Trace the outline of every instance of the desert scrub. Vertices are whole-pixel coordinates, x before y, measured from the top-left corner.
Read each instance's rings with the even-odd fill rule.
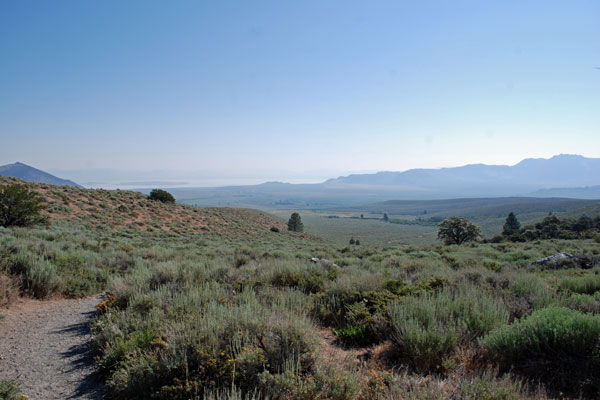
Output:
[[[24,395],[20,393],[19,383],[17,380],[7,379],[0,379],[0,400],[19,400],[28,399],[28,396]]]
[[[516,371],[535,378],[542,378],[552,386],[572,394],[581,395],[600,394],[600,316],[587,314],[560,307],[549,307],[535,312],[511,325],[499,327],[483,338],[481,342],[490,359],[495,360],[505,369],[512,368]]]
[[[303,377],[298,369],[298,365],[290,364],[281,372],[274,374],[268,371],[263,372],[260,376],[260,382],[264,398],[279,399],[304,399],[308,400],[315,399],[348,400],[356,399],[361,391],[362,383],[360,378],[356,373],[334,366],[317,366],[311,376],[307,377]]]
[[[585,294],[594,294],[595,292],[600,291],[600,274],[598,269],[590,270],[590,271],[579,276],[572,276],[566,277],[561,280],[558,285],[559,289],[563,290],[567,290],[574,293]]]
[[[328,288],[316,294],[312,312],[321,322],[335,328],[334,332],[343,344],[352,346],[374,344],[379,342],[388,336],[388,303],[406,296],[439,290],[446,281],[437,277],[430,278],[410,284],[401,279],[385,280],[385,274],[350,268],[350,271],[345,271],[334,281],[330,283]]]
[[[600,312],[600,290],[592,295],[582,294],[574,294],[565,296],[561,298],[560,303],[561,306],[567,307],[573,310],[576,310],[588,313],[599,314]]]
[[[10,268],[11,273],[20,277],[20,283],[21,289],[36,298],[42,299],[47,298],[54,293],[60,290],[62,286],[62,280],[58,275],[55,266],[45,259],[31,255],[18,255],[12,262]]]
[[[544,394],[527,386],[522,379],[508,374],[498,374],[498,370],[486,369],[469,374],[462,370],[445,377],[438,375],[418,375],[404,370],[392,373],[385,371],[371,371],[367,388],[361,399],[370,399],[393,400],[399,399],[414,400],[449,399],[472,400],[514,400],[526,398],[533,399],[547,399]]]
[[[297,262],[278,262],[277,267],[269,278],[271,284],[276,287],[287,287],[299,289],[306,293],[317,293],[321,291],[326,281],[337,278],[339,268],[329,264],[321,265],[301,263]]]
[[[427,371],[443,369],[444,361],[452,355],[459,344],[464,345],[471,345],[476,338],[490,331],[496,327],[507,323],[509,315],[503,303],[495,297],[470,286],[462,286],[457,289],[445,289],[436,294],[423,294],[417,297],[409,297],[393,302],[389,305],[389,315],[392,332],[391,339],[400,352],[415,369]]]
[[[302,301],[293,293],[264,297],[249,289],[235,295],[215,282],[206,282],[202,288],[186,286],[160,286],[153,291],[139,281],[144,277],[138,277],[134,282],[142,290],[131,292],[125,309],[109,308],[109,312],[99,317],[94,327],[96,346],[100,353],[99,365],[108,378],[108,382],[116,398],[186,398],[202,395],[205,390],[222,390],[234,385],[244,393],[253,393],[260,388],[259,375],[265,371],[276,375],[293,363],[300,378],[311,372],[314,366],[317,339],[312,322],[295,310]]]
[[[546,280],[536,274],[532,273],[518,272],[509,277],[510,282],[504,296],[505,302],[509,308],[511,316],[511,320],[528,315],[534,310],[543,308],[553,303],[556,295],[556,290],[549,285]]]

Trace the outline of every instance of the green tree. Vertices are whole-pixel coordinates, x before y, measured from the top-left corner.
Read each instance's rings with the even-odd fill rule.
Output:
[[[353,237],[352,237],[349,242],[350,245],[354,245],[355,243],[355,241]]]
[[[383,221],[385,222],[389,222],[389,217],[387,213],[384,213],[383,216]]]
[[[444,241],[446,245],[455,244],[459,245],[465,242],[476,240],[482,235],[479,227],[463,217],[452,217],[441,222],[438,226],[439,227],[437,238]]]
[[[585,215],[582,215],[578,220],[573,223],[572,228],[576,232],[580,233],[589,229],[592,229],[594,226],[594,221],[589,217]]]
[[[153,189],[150,194],[149,197],[150,200],[154,200],[159,201],[163,203],[173,203],[175,202],[175,198],[168,192],[164,190],[158,189]]]
[[[520,223],[513,212],[510,212],[507,217],[503,226],[503,230],[502,234],[505,236],[510,236],[514,234],[519,233],[521,227]]]
[[[355,245],[360,245],[360,240],[358,239],[355,240]]]
[[[303,230],[303,224],[300,216],[297,212],[293,212],[288,222],[288,230],[291,231],[298,232],[302,232]]]
[[[29,191],[25,186],[17,184],[12,184],[0,188],[0,226],[6,227],[11,226],[29,226],[34,224],[47,222],[48,218],[40,213],[45,207],[43,197],[37,193]]]

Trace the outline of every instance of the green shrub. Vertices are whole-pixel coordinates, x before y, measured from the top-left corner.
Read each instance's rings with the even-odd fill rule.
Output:
[[[559,289],[568,290],[574,293],[587,294],[592,294],[600,290],[600,274],[594,273],[586,273],[586,274],[579,276],[564,277],[559,283]]]
[[[163,203],[175,203],[175,198],[168,192],[164,190],[160,189],[153,189],[148,197],[148,199],[162,202]]]
[[[544,279],[535,274],[527,273],[520,273],[513,277],[509,285],[507,293],[505,297],[505,302],[509,307],[511,315],[511,319],[520,318],[529,314],[534,310],[540,309],[549,305],[553,302],[555,291],[548,285]]]
[[[417,298],[410,297],[390,304],[390,319],[392,327],[392,341],[398,348],[403,357],[410,361],[415,368],[422,370],[440,369],[443,360],[453,353],[458,342],[458,328],[456,323],[447,312],[447,308],[440,301],[436,301],[427,295]]]
[[[390,322],[392,327],[392,341],[398,348],[401,354],[408,359],[416,369],[429,370],[441,369],[445,359],[452,355],[459,343],[467,343],[499,326],[505,324],[508,320],[508,312],[502,303],[493,297],[472,287],[465,286],[453,291],[446,289],[437,294],[424,294],[417,297],[410,297],[397,301],[392,302],[389,307]]]
[[[496,371],[487,370],[480,376],[473,377],[461,385],[461,398],[465,400],[517,400],[522,398],[522,395],[525,390],[525,385],[518,379],[514,379],[511,375],[507,374],[500,377],[496,377]]]
[[[536,378],[543,378],[551,385],[566,391],[579,394],[584,391],[592,391],[599,395],[600,361],[600,317],[560,307],[549,307],[535,312],[511,325],[499,327],[480,340],[490,358],[500,363],[503,368],[514,368],[514,370]]]
[[[47,222],[47,218],[40,213],[45,209],[44,200],[40,194],[29,191],[26,186],[18,184],[11,184],[13,185],[0,186],[0,226],[4,227],[13,226],[30,226],[35,224]]]
[[[358,398],[361,387],[360,379],[353,373],[334,366],[330,366],[323,368],[318,368],[309,380],[301,376],[297,367],[291,364],[283,372],[274,374],[268,371],[263,372],[260,376],[261,385],[265,398],[278,399],[294,399],[305,400],[320,399],[343,400],[352,400]]]
[[[34,297],[40,299],[47,298],[54,293],[60,290],[62,286],[62,281],[58,274],[54,265],[45,259],[31,255],[19,255],[13,262],[10,269],[11,273],[15,274],[20,276],[20,285],[22,290],[26,291]]]
[[[588,313],[600,314],[600,291],[593,295],[583,294],[578,294],[576,293],[568,296],[561,299],[560,304],[571,309],[580,311]]]
[[[120,290],[119,296],[127,296],[125,309],[114,309],[102,315],[94,326],[96,348],[101,352],[100,365],[116,398],[148,398],[153,396],[163,398],[186,399],[203,393],[208,390],[215,391],[235,385],[245,393],[253,393],[259,386],[259,376],[264,370],[277,375],[291,363],[298,366],[300,376],[313,369],[317,341],[312,323],[296,311],[299,292],[261,298],[257,292],[248,289],[231,297],[230,292],[218,283],[208,282],[197,288],[187,282],[174,282],[149,290],[147,282],[154,279],[151,273],[138,273],[134,276],[119,285],[134,285],[139,289]]]
[[[367,325],[349,325],[345,327],[332,330],[334,334],[338,337],[341,342],[348,345],[363,345],[372,343],[373,339],[370,337],[369,330]]]
[[[0,400],[22,400],[24,397],[20,393],[19,384],[17,380],[4,379],[0,379]]]

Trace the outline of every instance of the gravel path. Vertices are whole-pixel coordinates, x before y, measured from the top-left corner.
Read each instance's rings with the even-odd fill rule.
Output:
[[[82,299],[66,299],[45,301],[23,300],[6,310],[0,310],[4,318],[0,320],[0,378],[19,378],[22,393],[28,395],[31,400],[44,399],[103,399],[103,386],[95,371],[90,344],[91,338],[89,323],[95,311],[95,305],[101,301],[101,295]]]

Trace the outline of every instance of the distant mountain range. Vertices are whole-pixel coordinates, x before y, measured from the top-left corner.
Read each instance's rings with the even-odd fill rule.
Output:
[[[587,158],[582,156],[561,154],[548,159],[526,159],[513,166],[476,164],[459,167],[435,169],[413,169],[402,172],[380,172],[373,174],[355,174],[326,181],[323,185],[333,188],[361,187],[365,189],[373,189],[377,188],[405,192],[413,198],[413,194],[420,194],[421,198],[437,198],[523,195],[549,188],[562,188],[557,194],[568,195],[571,189],[600,184],[600,158]],[[592,193],[589,189],[585,193]]]
[[[61,186],[68,186],[83,187],[72,181],[63,179],[62,179],[48,173],[40,170],[19,162],[15,162],[17,163],[0,166],[0,176],[11,177],[15,177],[24,181],[40,183],[44,183]]]
[[[429,169],[413,169],[401,172],[380,172],[372,174],[357,174],[335,178],[316,184],[293,184],[277,182],[269,182],[259,185],[236,186],[209,188],[169,188],[178,200],[199,205],[239,206],[265,208],[308,208],[347,205],[357,205],[388,200],[430,200],[439,199],[523,196],[536,197],[563,197],[585,199],[600,199],[600,158],[588,158],[578,155],[561,154],[548,159],[526,159],[513,166],[477,164],[451,168]],[[27,181],[63,185],[80,186],[73,181],[65,180],[21,163],[0,166],[0,176],[13,176]],[[163,185],[152,184],[157,188]]]

